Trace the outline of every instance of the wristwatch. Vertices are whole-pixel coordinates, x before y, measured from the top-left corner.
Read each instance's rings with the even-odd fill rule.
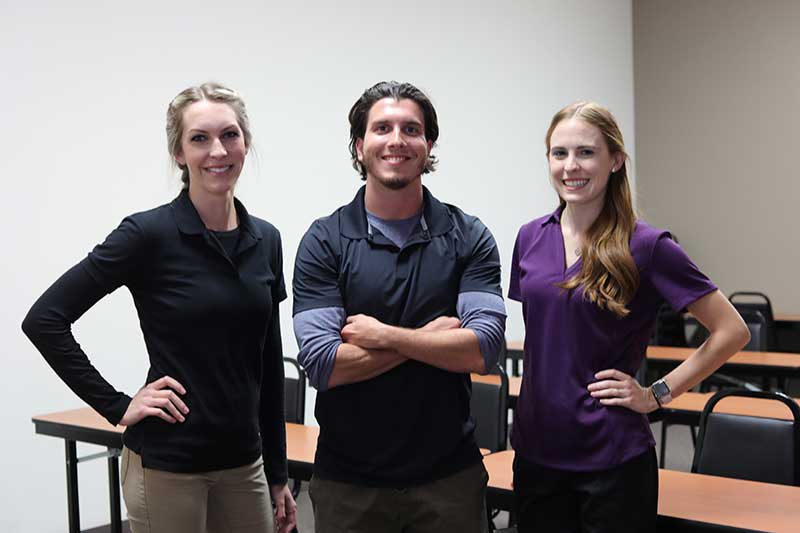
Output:
[[[660,407],[667,404],[672,401],[671,391],[668,385],[662,378],[652,384],[650,388],[656,401]]]

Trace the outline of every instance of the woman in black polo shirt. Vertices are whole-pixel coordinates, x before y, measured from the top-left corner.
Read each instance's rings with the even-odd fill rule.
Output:
[[[167,108],[168,151],[182,171],[183,190],[172,203],[126,217],[107,239],[51,286],[33,306],[22,327],[63,382],[111,423],[126,426],[122,464],[123,492],[133,532],[261,532],[274,530],[270,492],[276,508],[274,519],[280,532],[292,530],[296,522],[296,505],[288,489],[283,406],[283,367],[278,305],[285,297],[280,236],[274,226],[249,214],[233,193],[252,140],[244,101],[234,90],[211,83],[183,90]],[[123,284],[132,292],[151,363],[145,385],[131,398],[105,382],[71,334],[70,325],[101,298]]]

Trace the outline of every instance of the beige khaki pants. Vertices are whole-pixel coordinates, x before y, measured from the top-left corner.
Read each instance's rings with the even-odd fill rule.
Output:
[[[140,456],[124,446],[122,454],[121,476],[122,488],[132,533],[274,533],[273,515],[268,487],[261,458],[252,464],[236,468],[192,474],[175,473],[143,468]]]

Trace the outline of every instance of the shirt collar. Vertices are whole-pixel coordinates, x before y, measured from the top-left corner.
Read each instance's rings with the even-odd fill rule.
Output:
[[[560,204],[549,216],[545,218],[541,225],[543,227],[551,223],[560,224],[561,215],[565,206]]]
[[[368,226],[364,199],[366,186],[362,186],[352,201],[341,209],[341,235],[350,238],[368,238]],[[449,232],[453,226],[447,206],[439,201],[423,185],[423,216],[427,226],[427,231],[431,237]]]
[[[176,198],[170,204],[173,211],[178,228],[182,233],[194,235],[205,234],[207,230],[201,218],[194,205],[189,198],[188,189],[184,188]],[[238,199],[234,198],[234,204],[237,214],[239,222],[239,228],[248,234],[255,240],[261,240],[262,236],[261,232],[255,224],[244,206]]]

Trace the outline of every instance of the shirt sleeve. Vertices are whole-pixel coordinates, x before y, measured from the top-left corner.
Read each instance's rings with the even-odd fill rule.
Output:
[[[483,292],[467,292],[459,294],[457,305],[457,312],[463,328],[472,330],[476,334],[487,373],[496,364],[504,343],[506,318],[506,312],[503,297]]]
[[[128,395],[118,391],[103,378],[72,335],[71,325],[106,294],[106,289],[88,273],[85,259],[61,276],[34,304],[23,321],[22,329],[54,371],[74,393],[114,425],[118,424],[127,409],[131,399]]]
[[[286,293],[283,274],[282,247],[279,233],[274,238],[270,261],[275,277],[271,290],[272,294],[272,314],[268,328],[263,353],[263,365],[261,394],[260,427],[265,474],[270,485],[284,485],[288,478],[288,466],[286,450],[285,403],[284,389],[285,385],[279,306],[280,302],[286,299]]]
[[[522,234],[522,230],[520,230],[516,238],[512,256],[509,287],[508,296],[509,298],[517,301],[521,301],[520,282],[520,269],[519,265],[520,251],[519,252],[521,238]]]
[[[326,231],[321,222],[316,221],[306,233],[300,243],[295,260],[295,264],[293,280],[293,315],[311,309],[330,307],[344,307],[338,282],[339,274],[339,260],[333,248],[333,240],[339,236],[328,236]]]
[[[322,392],[328,388],[328,382],[334,366],[338,348],[342,344],[341,331],[346,319],[346,313],[343,307],[327,307],[307,310],[296,314],[293,321],[295,335],[299,348],[298,361],[306,371],[311,385]]]
[[[664,232],[659,237],[654,247],[650,263],[650,281],[657,290],[676,312],[683,312],[687,306],[713,291],[717,290],[716,286],[692,261],[681,247],[671,239],[668,233]]]
[[[110,233],[103,243],[96,246],[82,263],[89,275],[108,293],[123,285],[134,283],[143,273],[147,269],[148,243],[145,230],[138,219],[134,215],[125,218],[115,230]]]
[[[475,219],[471,227],[468,241],[470,245],[470,251],[466,259],[466,265],[460,281],[459,293],[474,292],[484,292],[494,294],[502,297],[502,290],[500,286],[501,275],[499,254],[496,243],[491,233],[480,220]]]

